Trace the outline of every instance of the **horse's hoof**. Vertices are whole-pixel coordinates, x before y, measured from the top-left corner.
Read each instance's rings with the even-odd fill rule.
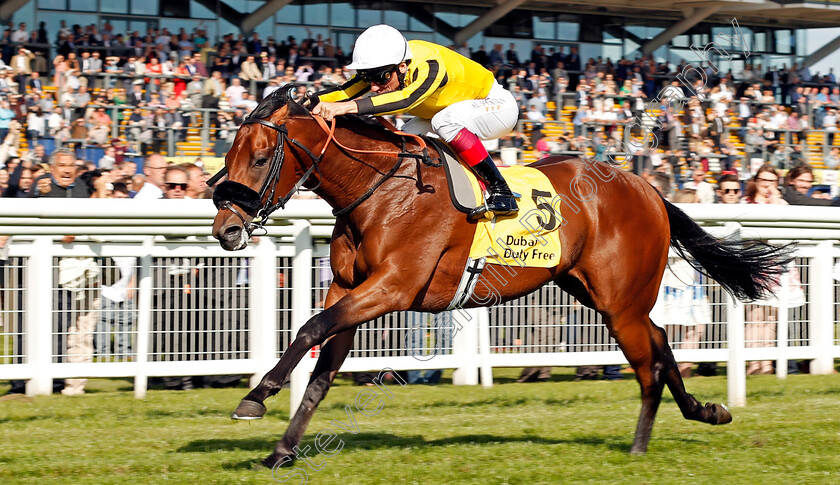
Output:
[[[262,419],[266,411],[266,407],[260,403],[253,401],[243,399],[231,416],[232,419],[239,420],[251,420]]]
[[[290,467],[294,465],[296,459],[296,455],[281,455],[271,454],[261,462],[264,466],[273,470],[279,468],[283,468]]]
[[[647,450],[645,449],[633,447],[628,454],[632,455],[637,456],[642,456],[646,454]]]
[[[733,419],[731,414],[726,406],[723,404],[706,403],[706,407],[711,411],[713,418],[711,424],[718,425],[730,423]]]

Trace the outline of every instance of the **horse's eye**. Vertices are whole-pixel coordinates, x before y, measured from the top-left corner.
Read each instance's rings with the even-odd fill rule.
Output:
[[[256,166],[259,167],[265,166],[268,160],[266,159],[268,158],[259,158],[255,163]]]

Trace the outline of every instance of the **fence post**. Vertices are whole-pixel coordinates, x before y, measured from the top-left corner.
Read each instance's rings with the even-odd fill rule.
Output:
[[[119,106],[114,105],[111,110],[111,138],[119,138],[119,120],[118,122],[119,114]]]
[[[776,377],[779,379],[785,379],[788,374],[788,363],[787,354],[789,335],[789,293],[790,289],[789,280],[786,276],[781,279],[781,287],[778,299],[779,302],[777,324],[777,345],[778,355],[776,363]]]
[[[816,244],[816,255],[811,259],[809,275],[809,293],[811,297],[809,304],[809,314],[811,318],[811,344],[814,349],[814,359],[811,363],[810,374],[830,374],[834,369],[834,359],[832,355],[832,349],[834,337],[833,308],[833,287],[832,276],[833,260],[832,253],[833,241],[822,241]]]
[[[148,370],[147,366],[149,342],[152,337],[150,333],[152,305],[152,251],[154,247],[154,236],[150,236],[143,239],[143,249],[139,264],[138,279],[137,310],[138,314],[137,324],[136,355],[137,371],[134,378],[134,397],[140,399],[145,398],[148,385]]]
[[[206,152],[210,144],[210,139],[209,135],[210,127],[210,111],[202,109],[200,112],[202,117],[202,127],[200,131],[200,136],[202,151],[202,157]]]
[[[727,334],[727,345],[729,352],[729,359],[727,365],[727,380],[728,402],[729,406],[737,407],[746,406],[746,373],[744,353],[745,341],[744,304],[727,293],[727,313],[728,317]]]
[[[251,274],[249,290],[250,294],[251,308],[249,321],[250,357],[255,360],[257,371],[251,378],[251,386],[255,387],[260,381],[264,373],[270,370],[276,363],[278,354],[277,343],[277,319],[275,314],[277,306],[277,266],[275,252],[275,245],[270,237],[261,237],[256,247],[256,251],[250,267]]]
[[[478,324],[478,309],[465,310],[461,309],[452,312],[452,322],[454,335],[452,345],[453,355],[457,356],[459,364],[452,374],[453,385],[477,385],[479,365],[478,352],[478,334],[480,330]]]
[[[167,156],[177,156],[177,153],[175,151],[175,131],[171,126],[167,128]]]
[[[295,255],[292,261],[292,337],[295,338],[301,327],[308,321],[312,314],[313,286],[312,282],[313,262],[313,245],[310,230],[311,224],[306,220],[293,220]],[[292,371],[290,386],[290,416],[294,416],[302,401],[309,378],[307,369],[305,365],[300,364]]]
[[[492,368],[490,364],[490,340],[489,317],[489,309],[485,307],[474,309],[478,317],[477,323],[478,331],[479,355],[481,384],[485,388],[490,388],[493,384],[493,379]]]
[[[51,395],[53,386],[52,367],[52,346],[54,339],[52,332],[53,326],[52,315],[54,307],[52,260],[53,256],[51,236],[41,236],[35,238],[33,244],[34,250],[27,263],[26,342],[27,363],[33,364],[34,370],[33,378],[26,383],[26,396]]]

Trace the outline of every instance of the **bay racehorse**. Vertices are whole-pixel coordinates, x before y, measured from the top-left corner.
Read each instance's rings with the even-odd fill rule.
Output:
[[[245,248],[252,230],[262,225],[270,212],[282,206],[300,186],[312,189],[336,210],[337,218],[331,242],[330,259],[334,276],[322,312],[309,319],[273,369],[245,396],[233,414],[234,419],[259,419],[265,414],[264,400],[277,393],[309,348],[321,344],[321,352],[300,406],[281,440],[264,463],[269,467],[292,457],[319,402],[324,398],[351,347],[357,327],[386,313],[405,310],[440,312],[453,300],[477,226],[452,206],[444,170],[421,160],[421,143],[354,116],[339,117],[330,129],[281,89],[264,99],[239,129],[224,162],[228,180],[219,184],[213,197],[218,209],[212,232],[225,250]],[[768,292],[790,258],[788,248],[778,248],[759,242],[732,241],[712,237],[641,178],[606,163],[567,157],[549,157],[530,165],[545,174],[559,194],[568,195],[562,214],[567,221],[559,231],[563,256],[553,268],[519,268],[505,286],[492,285],[482,276],[467,307],[519,298],[552,281],[586,305],[598,311],[635,372],[641,388],[642,405],[631,453],[646,453],[664,385],[668,386],[684,417],[714,425],[729,423],[732,418],[725,406],[712,403],[702,404],[686,391],[664,331],[650,320],[671,245],[740,300],[757,299]],[[582,198],[580,186],[594,184]]]

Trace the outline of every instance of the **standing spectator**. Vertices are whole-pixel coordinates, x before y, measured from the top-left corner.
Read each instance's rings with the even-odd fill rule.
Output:
[[[257,64],[253,55],[249,55],[246,59],[241,66],[241,71],[239,77],[242,81],[258,80],[262,78],[262,74]]]
[[[134,198],[137,199],[158,199],[163,198],[164,194],[162,188],[164,185],[164,176],[167,170],[168,165],[164,157],[158,154],[153,154],[146,158],[143,168],[143,171],[146,178],[142,188],[137,193]]]
[[[211,76],[205,81],[203,90],[204,94],[201,107],[204,108],[219,108],[219,100],[225,89],[221,73],[218,71],[214,71]]]
[[[814,179],[813,170],[811,166],[807,164],[795,165],[788,173],[786,178],[787,184],[783,199],[790,205],[832,206],[832,200],[827,198],[817,198],[809,196],[808,194],[812,187]]]
[[[231,85],[225,89],[225,93],[229,104],[233,107],[239,105],[242,99],[242,95],[246,90],[241,84],[240,78],[235,77],[231,79]]]
[[[205,184],[208,179],[208,174],[203,171],[205,170],[194,163],[187,163],[187,164],[180,165],[187,170],[189,176],[188,181],[188,187],[184,198],[193,199],[207,199],[212,198],[212,189]]]
[[[0,101],[0,140],[5,140],[8,133],[9,133],[10,125],[15,116],[15,112],[11,110],[9,101],[4,99]]]
[[[669,330],[669,339],[675,344],[679,342],[680,349],[698,349],[704,334],[706,325],[712,325],[711,307],[706,294],[706,277],[686,260],[679,259],[670,263],[664,274],[656,304],[651,313],[651,320],[662,322]],[[674,201],[678,203],[695,203],[695,195],[687,191],[679,191]],[[692,362],[680,362],[678,366],[681,376],[686,378],[691,376]]]
[[[741,203],[741,186],[737,175],[731,174],[725,174],[718,181],[718,187],[716,193],[720,203],[729,204],[737,204]]]
[[[7,198],[23,198],[28,197],[33,181],[33,174],[32,167],[35,165],[33,161],[25,157],[14,169],[9,177],[7,186],[2,191],[2,197]]]
[[[701,167],[697,166],[692,172],[692,183],[688,184],[686,188],[693,189],[696,193],[697,201],[701,203],[714,203],[715,190],[713,185],[705,180],[706,174]]]
[[[187,95],[189,96],[190,104],[192,108],[201,108],[202,104],[202,97],[203,85],[200,75],[196,74],[192,76],[192,81],[187,84],[186,89]],[[195,123],[195,120],[192,122]]]
[[[104,148],[104,155],[99,159],[97,163],[97,167],[102,170],[109,170],[114,168],[116,160],[115,157],[115,148],[112,146],[108,146]]]
[[[92,258],[68,258],[60,259],[58,281],[60,288],[56,293],[57,303],[55,317],[57,321],[53,330],[56,346],[53,351],[58,355],[58,362],[63,362],[66,354],[69,362],[92,362],[93,346],[93,334],[95,327],[99,302],[96,292],[86,291],[98,284],[99,274],[99,267]],[[51,173],[38,178],[30,191],[29,197],[74,198],[89,198],[91,189],[81,177],[77,178],[77,167],[75,161],[75,154],[70,150],[59,149],[50,156]],[[86,379],[67,379],[65,387],[61,392],[66,395],[83,395]],[[75,240],[75,236],[65,236],[61,241],[67,245]],[[67,337],[65,355],[65,336]]]
[[[18,87],[18,93],[22,95],[26,93],[25,86],[27,85],[28,77],[32,72],[31,65],[31,60],[35,57],[33,53],[22,46],[18,48],[18,54],[11,59],[11,65]]]
[[[26,24],[22,22],[18,25],[18,29],[13,32],[10,37],[10,41],[16,43],[24,43],[29,41],[30,35],[26,28]]]
[[[829,154],[825,160],[825,164],[828,169],[837,169],[840,165],[840,147],[832,147]]]
[[[101,301],[102,305],[100,317],[97,321],[95,343],[96,353],[101,356],[107,356],[111,353],[110,344],[112,333],[114,337],[115,356],[121,360],[127,360],[132,357],[132,341],[131,330],[133,326],[135,313],[134,296],[134,276],[136,269],[136,258],[130,257],[112,257],[113,260],[119,271],[120,277],[113,285],[103,287],[101,293]],[[114,190],[113,198],[128,198],[127,192]]]
[[[29,84],[30,91],[38,97],[41,97],[43,92],[43,84],[40,78],[40,73],[36,71],[32,71]]]
[[[26,120],[27,130],[27,138],[29,146],[32,147],[38,144],[39,140],[43,138],[46,134],[46,118],[44,117],[40,106],[34,106],[29,108]]]
[[[746,347],[771,347],[775,339],[775,324],[779,310],[768,300],[761,302],[755,302],[747,306],[747,310],[749,317],[745,325]],[[746,198],[747,203],[766,204],[776,204],[787,205],[778,190],[779,176],[775,168],[769,164],[764,164],[758,170],[753,180],[748,183]],[[773,373],[772,361],[750,361],[747,370],[747,375],[760,374],[769,374]]]
[[[146,91],[154,93],[160,91],[161,80],[160,76],[163,74],[163,68],[159,60],[156,56],[151,56],[145,68],[145,72],[152,77],[145,77]]]

